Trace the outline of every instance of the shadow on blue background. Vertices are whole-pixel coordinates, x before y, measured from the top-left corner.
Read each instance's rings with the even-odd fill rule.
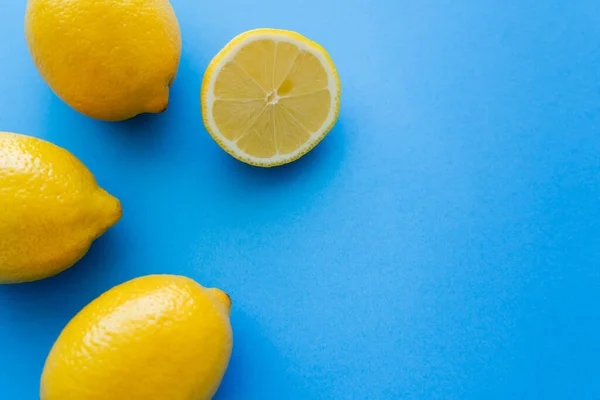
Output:
[[[224,378],[223,384],[214,400],[224,400],[234,398],[242,398],[248,393],[260,393],[266,398],[278,399],[286,397],[288,393],[293,392],[297,397],[311,398],[308,390],[302,386],[302,381],[297,378],[289,361],[284,359],[276,348],[263,333],[258,323],[249,316],[237,313],[233,317],[238,323],[239,329],[235,332],[235,337],[251,338],[247,341],[237,341],[232,356],[228,370]],[[267,363],[256,362],[255,354],[260,354]],[[278,384],[273,384],[274,380]]]
[[[26,324],[21,328],[25,331],[34,331],[41,328],[48,329],[48,324],[57,319],[68,315],[73,316],[82,308],[82,304],[72,300],[87,297],[89,302],[105,291],[105,287],[101,284],[103,275],[114,273],[112,270],[118,266],[117,259],[120,248],[120,242],[114,231],[109,231],[95,242],[86,256],[72,268],[47,280],[3,287],[2,292],[3,299],[9,303],[13,313],[23,319],[20,323]],[[60,305],[60,307],[47,307],[48,304]],[[90,283],[81,286],[82,280]],[[62,323],[57,334],[63,328]]]

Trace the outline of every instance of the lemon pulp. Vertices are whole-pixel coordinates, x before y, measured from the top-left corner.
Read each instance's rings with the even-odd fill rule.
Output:
[[[293,161],[309,151],[328,133],[335,123],[339,112],[340,84],[336,70],[326,51],[317,44],[294,32],[268,29],[260,29],[247,32],[235,38],[214,58],[206,73],[202,90],[203,116],[208,130],[221,147],[240,160],[257,166],[271,166],[284,164]]]

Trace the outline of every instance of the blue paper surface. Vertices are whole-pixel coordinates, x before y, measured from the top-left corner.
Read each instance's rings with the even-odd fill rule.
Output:
[[[227,291],[233,299],[232,322],[235,335],[234,355],[216,400],[312,399],[451,400],[561,399],[596,400],[600,397],[600,336],[600,5],[599,1],[399,0],[210,1],[172,0],[183,34],[183,55],[167,112],[118,123],[99,122],[74,112],[52,93],[32,65],[23,34],[24,1],[4,1],[0,8],[0,129],[42,137],[70,150],[92,170],[100,184],[123,201],[124,215],[120,223],[94,244],[89,254],[74,268],[56,277],[38,283],[0,287],[0,400],[36,400],[45,356],[63,327],[82,307],[109,288],[137,276],[156,273],[182,274]],[[268,170],[243,165],[222,151],[205,131],[200,114],[199,93],[203,73],[211,58],[235,35],[258,26],[295,30],[325,46],[336,64],[342,81],[342,107],[338,125],[314,151],[289,166]]]

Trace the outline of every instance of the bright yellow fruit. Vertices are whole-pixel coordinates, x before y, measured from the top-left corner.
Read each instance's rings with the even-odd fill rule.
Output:
[[[220,146],[237,159],[256,166],[269,167],[292,162],[308,152],[321,141],[334,125],[338,116],[340,104],[340,81],[335,67],[328,54],[321,46],[294,32],[270,29],[258,29],[243,33],[235,38],[218,53],[210,64],[204,77],[201,94],[203,119],[208,131]]]
[[[228,365],[232,349],[232,333],[229,317],[231,302],[228,295],[217,289],[207,289],[186,277],[167,275],[154,275],[135,279],[109,290],[84,308],[65,328],[54,345],[47,359],[41,381],[41,400],[210,400],[216,392]]]
[[[181,39],[178,21],[168,0],[29,0],[25,20],[26,37],[34,62],[42,76],[58,96],[77,111],[94,118],[110,121],[124,120],[142,113],[156,113],[164,111],[168,104],[169,88],[176,76],[181,52]]]
[[[31,137],[12,133],[0,132],[0,283],[16,283],[37,280],[54,275],[70,267],[86,254],[92,242],[121,218],[121,206],[118,200],[99,187],[90,171],[69,152],[45,141]]]

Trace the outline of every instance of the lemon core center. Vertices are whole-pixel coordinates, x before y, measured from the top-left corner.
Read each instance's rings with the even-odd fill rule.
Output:
[[[267,95],[266,100],[269,105],[272,105],[277,104],[280,98],[276,89],[268,94]]]

